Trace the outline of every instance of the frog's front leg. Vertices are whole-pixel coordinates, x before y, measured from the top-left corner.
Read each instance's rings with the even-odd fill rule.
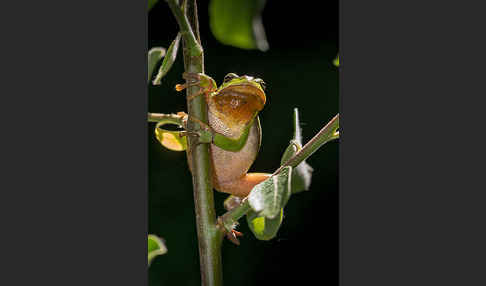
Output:
[[[184,72],[182,76],[186,79],[186,83],[182,84],[177,84],[175,87],[176,91],[181,91],[189,87],[195,86],[199,86],[200,88],[198,92],[188,97],[188,100],[192,100],[196,97],[203,94],[207,96],[212,92],[217,91],[217,86],[215,81],[210,77],[204,74],[200,73],[194,73]]]

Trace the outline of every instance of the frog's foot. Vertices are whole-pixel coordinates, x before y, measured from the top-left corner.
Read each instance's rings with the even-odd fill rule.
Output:
[[[243,236],[243,233],[237,231],[233,229],[232,230],[225,233],[225,236],[232,242],[237,245],[240,245],[240,243],[237,237],[239,237]]]
[[[229,240],[233,243],[237,245],[240,245],[238,238],[239,237],[243,236],[243,233],[237,231],[233,228],[237,225],[236,224],[232,226],[231,225],[231,229],[226,228],[223,223],[221,217],[219,217],[217,221],[218,226],[223,232],[223,233],[226,237]]]
[[[196,97],[204,94],[206,97],[212,92],[216,91],[217,87],[215,81],[210,77],[201,73],[194,73],[184,72],[182,76],[186,80],[186,84],[177,84],[175,87],[176,91],[181,91],[189,87],[195,86],[199,86],[199,91],[192,95],[188,97],[188,100],[192,100]]]

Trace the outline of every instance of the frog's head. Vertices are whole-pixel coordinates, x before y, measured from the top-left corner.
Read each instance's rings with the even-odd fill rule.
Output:
[[[219,88],[213,97],[216,109],[220,114],[230,118],[236,123],[245,123],[252,119],[258,112],[262,110],[266,101],[265,90],[265,84],[262,79],[252,77],[247,75],[239,76],[233,73],[230,73],[225,76],[223,84]]]

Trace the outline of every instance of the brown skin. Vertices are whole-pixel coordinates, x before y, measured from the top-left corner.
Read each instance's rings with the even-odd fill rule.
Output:
[[[253,84],[254,78],[244,76],[237,79],[235,79],[225,87],[224,86],[217,92],[207,96],[209,111],[209,125],[217,132],[232,138],[238,138],[244,129],[264,106],[266,99],[265,94],[262,88]],[[271,174],[259,173],[247,173],[257,156],[261,142],[261,131],[258,118],[256,118],[250,130],[246,144],[240,151],[234,152],[224,150],[212,144],[210,148],[213,164],[213,184],[216,190],[240,197],[246,197],[254,186],[268,178]]]
[[[213,144],[210,145],[213,170],[213,187],[218,191],[241,197],[246,197],[254,186],[268,178],[272,174],[262,173],[247,173],[256,158],[261,142],[261,131],[257,113],[263,109],[266,99],[262,80],[247,76],[239,76],[229,73],[225,78],[225,82],[217,90],[213,79],[204,75],[195,76],[201,88],[200,94],[204,94],[208,105],[209,126],[216,132],[233,139],[239,138],[249,124],[253,122],[249,131],[248,137],[242,149],[236,152],[225,150]]]

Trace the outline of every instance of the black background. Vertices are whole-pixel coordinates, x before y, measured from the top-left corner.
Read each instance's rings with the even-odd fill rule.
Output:
[[[460,3],[411,1],[401,3],[379,0],[362,2],[341,0],[339,17],[341,67],[339,73],[341,139],[312,156],[310,162],[320,174],[312,183],[320,188],[291,198],[278,240],[258,243],[248,233],[239,248],[224,243],[225,283],[258,285],[273,278],[287,283],[296,277],[300,284],[336,284],[337,272],[337,201],[333,157],[339,145],[339,255],[340,285],[486,285],[484,272],[486,252],[484,172],[484,77],[485,55],[483,2],[465,1]],[[1,1],[2,40],[1,129],[1,203],[2,231],[0,247],[3,266],[0,285],[147,285],[147,229],[167,238],[169,254],[158,258],[149,272],[152,283],[163,285],[199,285],[192,200],[184,156],[156,148],[147,125],[147,45],[167,45],[176,33],[175,23],[161,1],[157,11],[167,17],[158,28],[165,32],[147,42],[147,5],[145,1],[85,1],[79,2],[53,1],[35,2]],[[314,91],[324,89],[333,72],[325,72],[336,51],[335,45],[326,53],[325,45],[313,46],[327,35],[337,13],[312,2],[269,1],[264,18],[271,49],[264,57],[279,59],[265,64],[261,53],[232,50],[216,65],[210,64],[225,55],[226,47],[211,56],[208,48],[218,46],[208,34],[203,35],[209,58],[205,68],[220,81],[225,72],[257,73],[269,82],[269,104],[262,113],[264,132],[262,156],[271,156],[268,160],[258,159],[254,170],[274,170],[291,129],[274,122],[272,112],[281,108],[291,122],[291,108],[299,101],[306,139],[335,113],[331,88],[316,102]],[[150,89],[150,111],[183,110],[184,102],[169,87],[181,80],[177,65],[156,97]],[[151,217],[155,215],[163,221],[147,223],[147,173],[150,177]],[[171,181],[179,180],[175,188],[163,171],[175,169]],[[257,60],[237,61],[244,54],[256,56]],[[150,167],[160,174],[149,174],[147,160],[150,154]],[[309,95],[315,100],[299,100]]]
[[[331,64],[338,52],[338,1],[324,1],[318,9],[309,5],[298,5],[294,3],[271,0],[267,2],[263,15],[263,22],[270,47],[269,51],[244,50],[219,43],[209,31],[208,1],[198,1],[201,38],[205,53],[205,72],[220,84],[225,74],[231,72],[261,77],[267,84],[267,104],[260,115],[263,133],[263,141],[259,156],[250,170],[260,172],[271,172],[279,167],[280,157],[291,139],[293,107],[299,108],[305,143],[339,112],[338,79],[338,69]],[[314,171],[310,191],[294,195],[285,209],[285,218],[276,238],[270,241],[258,241],[249,230],[244,218],[240,220],[239,230],[245,234],[239,247],[224,241],[222,251],[225,285],[289,285],[293,278],[319,281],[336,285],[338,278],[338,251],[339,247],[338,230],[338,142],[332,142],[321,149],[308,160]],[[169,253],[154,260],[149,270],[149,285],[200,285],[199,264],[191,180],[184,153],[170,152],[159,145],[154,136],[152,123],[148,125],[149,153],[149,233],[157,234],[166,240]],[[160,86],[149,86],[149,111],[167,113],[186,110],[184,93],[174,92],[174,84],[182,82],[183,62],[180,53],[177,61]],[[166,3],[161,0],[148,14],[148,48],[159,46],[167,48],[177,33],[177,25]],[[223,214],[222,202],[227,195],[215,192],[217,214]]]

